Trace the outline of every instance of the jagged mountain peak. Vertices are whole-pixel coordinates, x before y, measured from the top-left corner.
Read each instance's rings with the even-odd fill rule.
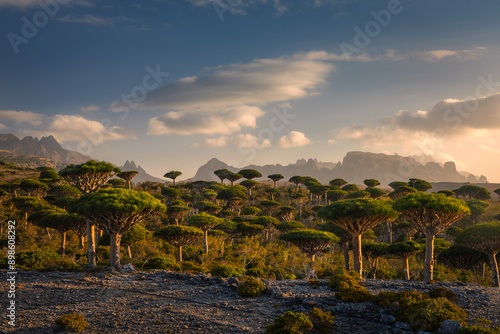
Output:
[[[52,135],[44,137],[40,140],[31,136],[26,136],[21,139],[12,134],[0,134],[0,150],[5,150],[17,154],[28,155],[32,155],[51,160],[56,164],[81,163],[92,159],[91,157],[77,152],[64,149]]]

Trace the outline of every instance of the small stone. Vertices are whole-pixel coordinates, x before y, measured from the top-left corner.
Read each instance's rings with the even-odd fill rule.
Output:
[[[441,324],[439,328],[437,333],[440,334],[457,334],[460,328],[460,324],[458,321],[454,320],[444,320]]]
[[[382,314],[380,317],[380,322],[384,324],[392,324],[396,322],[396,318],[393,316],[392,315]]]

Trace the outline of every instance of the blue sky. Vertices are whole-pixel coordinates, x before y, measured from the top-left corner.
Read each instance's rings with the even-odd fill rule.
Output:
[[[317,158],[323,161],[340,161],[347,151],[358,150],[406,155],[430,154],[439,162],[454,160],[460,169],[487,176],[490,181],[500,182],[498,167],[500,152],[500,35],[498,19],[500,4],[495,0],[389,1],[321,0],[294,1],[276,0],[169,0],[127,1],[53,0],[0,0],[0,93],[0,132],[39,137],[52,134],[66,147],[120,165],[132,159],[158,177],[171,169],[182,170],[185,177],[193,176],[197,168],[213,156],[238,167],[250,164],[289,163],[301,158]]]

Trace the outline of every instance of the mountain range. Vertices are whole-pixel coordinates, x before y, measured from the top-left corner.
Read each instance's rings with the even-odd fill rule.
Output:
[[[167,180],[156,177],[149,174],[139,165],[135,165],[137,164],[133,161],[129,161],[127,160],[123,166],[119,167],[122,171],[137,171],[138,173],[132,180],[133,183],[139,183],[147,181],[165,183]]]
[[[425,179],[429,182],[459,182],[484,183],[488,182],[485,176],[477,176],[470,173],[457,171],[455,163],[451,161],[441,164],[435,161],[429,156],[424,157],[427,162],[419,162],[416,157],[404,157],[396,154],[392,155],[356,151],[347,153],[342,162],[332,163],[321,162],[316,159],[300,159],[295,163],[284,166],[279,164],[259,166],[251,165],[240,168],[232,167],[214,157],[204,165],[199,168],[196,174],[191,180],[210,180],[219,181],[213,172],[219,169],[227,169],[234,172],[243,169],[254,169],[260,172],[263,176],[260,180],[268,179],[266,175],[275,174],[282,174],[286,180],[295,175],[310,176],[325,184],[335,178],[342,178],[351,183],[362,184],[365,179],[373,178],[379,180],[382,186],[386,186],[391,182],[396,180],[403,181],[413,178]]]
[[[26,167],[33,167],[30,165],[45,166],[53,167],[57,169],[67,164],[74,163],[79,164],[92,159],[91,157],[78,152],[65,149],[61,146],[53,136],[43,137],[40,139],[27,136],[21,139],[12,134],[0,134],[0,150],[11,152],[10,159],[16,159],[19,165]],[[36,161],[33,156],[39,157],[45,159],[45,160]],[[24,160],[30,160],[29,164],[25,166]],[[5,159],[9,159],[8,155],[5,155]],[[16,161],[10,161],[8,162],[16,163]],[[51,162],[47,161],[48,158]]]

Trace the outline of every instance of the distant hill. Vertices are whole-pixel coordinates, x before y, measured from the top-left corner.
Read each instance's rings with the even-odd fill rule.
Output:
[[[295,175],[310,176],[325,184],[335,178],[342,178],[351,183],[362,184],[365,179],[373,178],[379,180],[383,186],[387,186],[390,182],[397,180],[405,181],[412,177],[426,180],[430,182],[454,182],[461,183],[465,182],[478,183],[484,183],[488,182],[485,176],[477,176],[470,173],[457,171],[455,163],[450,161],[443,164],[438,163],[428,157],[422,162],[417,161],[415,157],[404,157],[397,155],[377,154],[373,153],[356,151],[347,153],[342,162],[335,163],[327,162],[320,162],[316,159],[300,159],[295,163],[284,166],[279,164],[259,166],[251,165],[240,168],[235,168],[217,159],[213,158],[199,168],[196,174],[191,180],[219,181],[213,172],[218,169],[226,169],[236,172],[241,169],[248,168],[258,170],[264,177],[260,180],[266,180],[269,174],[283,174],[286,180]]]
[[[143,182],[148,181],[164,183],[168,180],[155,177],[147,173],[140,165],[136,165],[134,161],[130,161],[129,163],[128,159],[123,166],[119,167],[122,171],[136,171],[139,173],[131,180],[134,184]]]
[[[4,150],[18,155],[25,156],[23,155],[35,156],[49,160],[56,164],[60,167],[65,164],[73,163],[78,164],[85,162],[92,159],[91,157],[77,152],[65,149],[61,146],[53,136],[43,137],[40,139],[27,136],[21,139],[12,134],[0,134],[0,150]]]
[[[63,167],[62,165],[51,160],[50,159],[42,158],[38,156],[25,154],[20,154],[14,153],[10,151],[4,150],[0,150],[0,161],[2,161],[13,164],[19,167],[26,168],[49,167],[53,168],[57,170]]]

